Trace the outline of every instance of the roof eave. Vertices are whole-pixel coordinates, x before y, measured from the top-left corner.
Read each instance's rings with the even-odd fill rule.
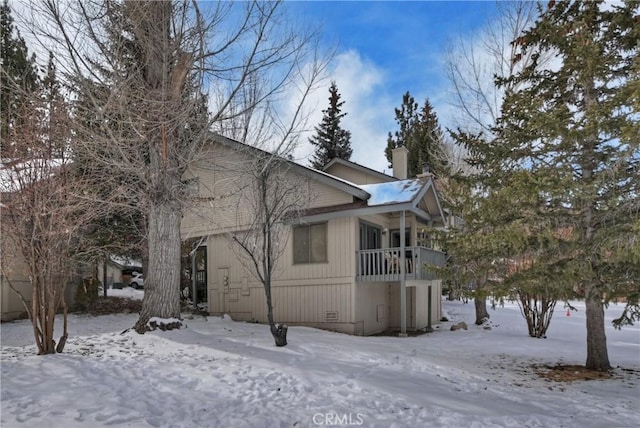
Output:
[[[366,173],[377,177],[387,182],[399,181],[397,178],[380,172],[359,164],[346,160],[339,158],[334,158],[322,168],[322,171],[325,171],[335,164],[340,164],[349,167],[353,168]]]
[[[421,209],[417,207],[411,202],[404,202],[406,203],[380,205],[369,207],[350,209],[344,210],[299,217],[296,222],[301,223],[310,223],[326,221],[339,218],[361,216],[379,214],[390,214],[396,212],[407,211],[411,212],[429,221],[438,220]]]

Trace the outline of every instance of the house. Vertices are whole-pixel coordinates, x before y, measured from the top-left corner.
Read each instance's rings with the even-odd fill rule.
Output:
[[[132,260],[128,258],[114,255],[110,255],[103,263],[97,263],[97,277],[99,281],[104,282],[106,278],[106,287],[111,288],[115,284],[119,284],[120,287],[130,281],[132,272],[142,272],[142,263],[136,260]]]
[[[445,265],[445,254],[434,247],[429,232],[446,225],[433,178],[426,176],[406,179],[407,149],[395,149],[393,164],[394,176],[389,176],[348,161],[334,159],[321,171],[305,167],[289,160],[278,159],[286,168],[287,179],[306,195],[307,204],[290,223],[291,230],[279,262],[272,290],[275,321],[291,325],[305,325],[357,335],[369,335],[392,329],[402,331],[422,329],[441,320],[441,281],[424,264]],[[242,167],[264,152],[221,136],[216,136],[209,150],[185,175],[185,180],[194,183],[195,205],[184,214],[181,229],[183,239],[198,243],[206,249],[206,296],[209,313],[216,315],[228,314],[235,320],[268,321],[263,287],[244,266],[232,248],[232,233],[247,229],[250,208],[237,196],[248,184]]]
[[[28,304],[31,304],[32,288],[28,273],[29,270],[25,260],[15,246],[11,240],[7,238],[8,235],[5,230],[7,226],[6,221],[0,222],[0,252],[1,258],[0,263],[3,267],[0,271],[0,320],[3,322],[27,317],[26,309],[16,290],[24,296]],[[65,301],[69,307],[74,301],[75,292],[78,286],[78,282],[70,282],[65,289]],[[4,210],[4,206],[0,203],[0,208]],[[0,216],[6,216],[4,212]]]
[[[11,285],[23,295],[30,297],[31,293],[31,284],[27,275],[27,268],[25,260],[18,253],[6,237],[4,230],[0,235],[0,249],[2,256],[2,262],[3,268],[0,274],[0,318],[2,322],[25,317],[26,311],[22,302],[18,295],[11,289]],[[1,223],[2,229],[5,227],[5,223]]]

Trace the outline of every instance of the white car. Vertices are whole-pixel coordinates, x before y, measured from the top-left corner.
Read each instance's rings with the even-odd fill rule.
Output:
[[[133,271],[131,280],[129,282],[129,286],[135,289],[144,288],[144,278],[142,273],[138,272],[134,272]]]

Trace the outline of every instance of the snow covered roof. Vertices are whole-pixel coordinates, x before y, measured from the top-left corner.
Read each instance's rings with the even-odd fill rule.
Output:
[[[374,206],[404,203],[413,201],[425,184],[426,180],[422,178],[400,180],[391,182],[363,185],[358,186],[371,195],[368,201],[368,206]]]
[[[369,197],[350,204],[346,204],[313,208],[306,211],[300,220],[301,222],[322,221],[341,217],[388,213],[403,211],[413,212],[420,217],[440,223],[444,221],[444,217],[432,179],[428,177],[416,178],[376,184],[358,185],[356,186]]]
[[[138,260],[131,259],[126,257],[112,255],[109,257],[111,261],[120,266],[125,267],[142,267],[142,263]]]

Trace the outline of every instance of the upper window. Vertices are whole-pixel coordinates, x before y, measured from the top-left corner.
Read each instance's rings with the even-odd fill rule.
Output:
[[[294,264],[312,263],[327,262],[327,222],[323,223],[300,226],[295,226],[293,230],[293,240]]]

